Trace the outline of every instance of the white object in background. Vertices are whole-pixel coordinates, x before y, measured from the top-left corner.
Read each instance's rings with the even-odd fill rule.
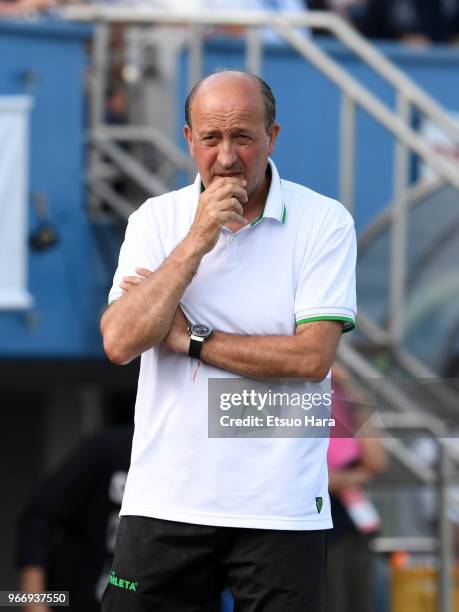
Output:
[[[421,124],[420,131],[421,136],[435,149],[437,153],[459,163],[459,146],[452,141],[449,136],[439,129],[435,123],[428,119],[424,119]],[[423,179],[433,179],[438,175],[428,164],[422,163],[420,170],[420,177]],[[451,118],[459,125],[459,112],[449,112]]]
[[[32,104],[29,96],[0,96],[0,140],[2,144],[0,152],[0,310],[14,310],[25,309],[31,306],[32,298],[27,289],[28,245],[28,217],[27,213],[28,193],[29,118],[29,114]]]
[[[342,491],[339,497],[354,525],[359,532],[364,533],[373,533],[377,531],[381,528],[381,521],[375,506],[364,491],[358,488],[353,488]]]

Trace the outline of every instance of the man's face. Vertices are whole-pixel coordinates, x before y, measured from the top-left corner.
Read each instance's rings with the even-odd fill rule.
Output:
[[[265,123],[265,110],[263,100],[257,84],[249,78],[240,74],[220,73],[211,77],[202,84],[193,101],[191,108],[191,128],[185,125],[184,134],[189,146],[190,154],[194,160],[206,189],[217,176],[236,176],[245,179],[247,192],[249,199],[264,186],[268,156],[272,153],[279,128],[277,124],[273,125],[267,134]]]

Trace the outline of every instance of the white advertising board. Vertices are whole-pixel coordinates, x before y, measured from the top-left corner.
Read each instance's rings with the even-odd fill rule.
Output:
[[[28,96],[0,96],[0,261],[0,310],[16,310],[29,308],[33,300],[27,290],[28,246],[28,216],[27,212],[28,200],[29,115],[32,104]]]

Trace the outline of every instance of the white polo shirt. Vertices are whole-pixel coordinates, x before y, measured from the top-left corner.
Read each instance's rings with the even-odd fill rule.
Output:
[[[328,438],[208,438],[208,379],[238,377],[231,373],[203,363],[197,369],[197,362],[186,355],[176,354],[160,346],[142,353],[135,413],[135,428],[130,469],[120,514],[149,516],[169,520],[209,525],[293,530],[326,529],[332,527],[326,458]],[[297,184],[280,179],[274,163],[270,160],[272,181],[262,217],[234,234],[224,228],[214,249],[203,258],[197,273],[183,295],[181,306],[190,323],[203,323],[218,331],[248,335],[293,335],[297,324],[324,319],[342,320],[344,332],[353,328],[356,313],[355,276],[356,245],[353,219],[341,204]],[[155,270],[187,234],[193,221],[200,193],[201,180],[199,174],[193,185],[146,201],[130,218],[108,302],[121,296],[120,282],[123,276],[134,275],[136,266]]]

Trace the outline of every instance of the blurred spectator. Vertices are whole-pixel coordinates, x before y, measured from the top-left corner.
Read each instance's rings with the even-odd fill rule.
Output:
[[[112,561],[120,509],[130,460],[133,426],[109,429],[83,442],[67,459],[41,486],[28,505],[19,522],[18,539],[18,564],[20,568],[20,589],[30,593],[48,590],[70,591],[70,612],[97,612],[100,608],[100,599],[107,583]],[[48,612],[50,607],[34,605],[23,609],[32,612]]]
[[[386,455],[383,447],[376,436],[377,432],[365,422],[369,415],[365,409],[365,403],[351,383],[348,373],[341,366],[335,365],[332,372],[333,400],[333,415],[337,424],[337,429],[334,435],[344,437],[331,437],[328,454],[329,476],[329,487],[334,527],[329,536],[327,582],[327,611],[332,612],[368,612],[374,609],[374,597],[372,570],[373,560],[369,545],[371,537],[377,533],[380,527],[379,515],[362,488],[375,476],[386,468]],[[365,438],[354,437],[354,433],[365,423]]]
[[[308,5],[311,10],[327,11],[331,11],[335,12],[358,28],[367,8],[366,3],[367,0],[308,0]],[[330,35],[330,31],[326,29],[315,29],[314,34],[329,36]]]
[[[353,19],[354,15],[362,9],[366,5],[366,0],[308,0],[308,5],[311,10],[328,10],[336,12],[346,18]]]
[[[34,13],[45,11],[55,6],[55,0],[0,0],[0,18],[5,17],[17,18]]]
[[[108,124],[115,125],[123,125],[127,123],[128,119],[128,103],[124,83],[117,81],[113,78],[109,85],[107,95],[105,120]]]
[[[252,10],[295,11],[307,10],[307,6],[305,0],[219,0],[202,0],[197,2],[197,7],[207,10]]]
[[[202,0],[198,2],[198,8],[205,10],[216,11],[220,10],[231,11],[270,11],[275,12],[284,11],[296,13],[306,11],[308,8],[306,0]],[[265,42],[277,43],[282,42],[281,38],[275,31],[265,28],[263,31],[263,38]],[[238,36],[245,33],[245,28],[237,26],[225,26],[216,30],[221,31],[227,34]],[[305,27],[300,30],[303,34],[309,33]]]
[[[361,25],[362,32],[369,37],[395,39],[413,45],[422,46],[435,42],[459,42],[459,0],[367,0],[366,14]]]

